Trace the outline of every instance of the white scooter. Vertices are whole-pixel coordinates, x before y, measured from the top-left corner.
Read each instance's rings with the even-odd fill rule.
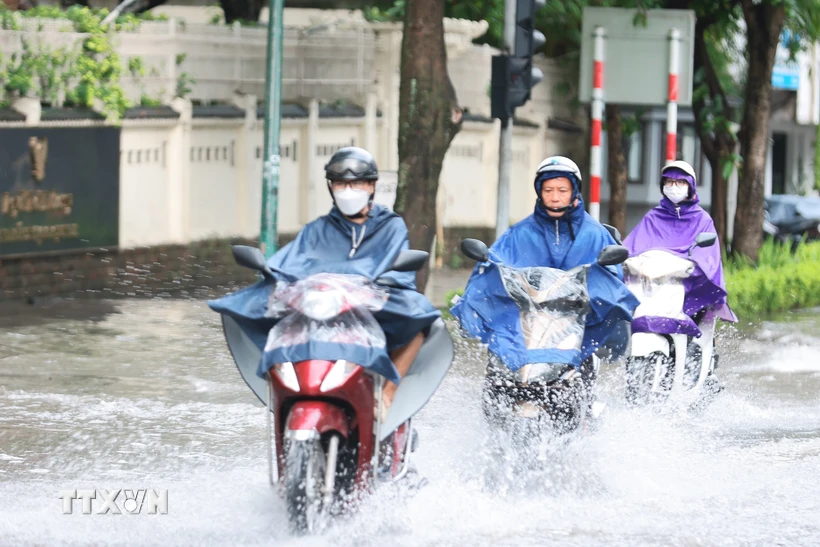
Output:
[[[690,324],[695,328],[693,320],[683,312],[685,295],[684,280],[690,276],[697,266],[694,262],[662,250],[650,250],[624,261],[625,282],[641,303],[633,315],[633,329],[630,354],[627,360],[627,401],[636,405],[667,400],[670,396],[691,399],[693,403],[703,401],[703,396],[716,394],[721,388],[714,374],[719,358],[714,350],[715,314],[707,312],[696,326],[703,334],[698,338],[685,334],[667,334],[660,332],[636,332],[640,317],[653,318],[646,322],[660,331],[675,330],[662,327],[666,324]],[[690,258],[694,247],[710,247],[716,243],[718,237],[713,233],[700,233],[688,251]]]

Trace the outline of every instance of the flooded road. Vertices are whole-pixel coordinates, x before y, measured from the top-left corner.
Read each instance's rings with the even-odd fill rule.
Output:
[[[359,512],[315,538],[293,538],[288,535],[283,503],[267,485],[265,413],[239,376],[224,345],[218,318],[203,301],[181,300],[70,301],[39,306],[0,307],[0,544],[5,545],[420,545],[820,545],[820,310],[791,314],[758,326],[723,330],[719,345],[725,392],[701,414],[672,410],[626,409],[620,401],[625,381],[617,369],[604,369],[600,390],[609,407],[599,429],[559,451],[549,472],[524,490],[500,495],[484,491],[482,479],[489,463],[481,451],[486,430],[479,407],[480,354],[461,342],[456,363],[440,391],[418,417],[420,443],[414,462],[430,483],[415,493],[403,488],[384,489],[366,502]],[[106,489],[167,489],[168,514],[95,514],[83,514],[77,501],[71,515],[62,514],[60,490]]]

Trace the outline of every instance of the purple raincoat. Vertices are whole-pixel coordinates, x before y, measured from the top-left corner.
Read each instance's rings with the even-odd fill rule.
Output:
[[[671,169],[663,176],[687,181],[690,187],[689,198],[676,205],[663,195],[659,205],[647,213],[641,221],[630,233],[624,241],[632,257],[650,250],[663,250],[696,263],[695,271],[683,282],[686,293],[683,312],[691,317],[705,308],[713,308],[716,315],[725,321],[736,322],[737,318],[727,304],[724,278],[722,269],[720,245],[703,248],[696,247],[689,256],[689,249],[699,234],[705,232],[717,233],[713,221],[709,214],[700,206],[694,179],[681,170]],[[702,334],[693,321],[684,322],[666,318],[648,316],[633,319],[632,332],[651,332],[669,334],[680,333],[698,337]]]

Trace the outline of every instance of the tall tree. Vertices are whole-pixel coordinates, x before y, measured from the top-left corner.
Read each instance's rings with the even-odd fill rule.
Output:
[[[765,169],[769,137],[769,126],[771,111],[772,76],[776,51],[784,24],[786,12],[784,3],[778,1],[758,2],[751,0],[742,0],[741,4],[746,25],[747,81],[744,99],[744,109],[740,134],[740,145],[743,161],[740,172],[734,228],[733,247],[734,252],[757,260],[763,234]]]
[[[771,113],[772,76],[776,51],[783,30],[788,30],[796,37],[787,44],[792,54],[801,49],[812,45],[820,39],[820,4],[815,0],[739,0],[746,28],[746,56],[748,64],[748,75],[744,99],[744,113],[739,137],[743,162],[741,167],[735,219],[733,248],[735,252],[756,260],[762,241],[762,226],[764,214],[764,183],[767,151],[769,144],[769,124]]]
[[[695,87],[693,94],[693,107],[696,128],[702,149],[712,167],[711,204],[711,215],[714,221],[721,245],[724,250],[728,242],[728,180],[740,157],[735,153],[738,142],[736,119],[731,97],[740,94],[740,87],[729,74],[729,67],[733,61],[739,61],[738,56],[734,56],[725,38],[738,35],[742,31],[732,13],[740,8],[731,5],[731,1],[718,2],[704,2],[697,12],[698,17],[695,30],[694,51]]]
[[[560,2],[548,2],[536,15],[536,27],[547,36],[547,42],[539,53],[559,59],[567,70],[567,81],[550,81],[540,84],[551,86],[554,91],[572,89],[578,77],[583,9],[587,6],[614,6],[636,8],[641,11],[660,5],[661,0],[565,0]],[[503,34],[504,0],[476,0],[469,2],[458,0],[444,0],[445,16],[475,20],[486,20],[489,25],[487,33],[476,41],[502,48]],[[625,161],[620,162],[621,171],[614,167],[610,169],[610,184],[616,185],[613,189],[614,201],[610,201],[610,215],[624,220],[615,222],[620,226],[625,226],[626,210],[626,182]],[[381,8],[365,8],[365,15],[373,20],[388,19],[393,15],[405,13],[406,6],[414,4],[403,0],[395,0],[392,8],[386,12]],[[618,138],[608,140],[608,156],[611,162],[624,157],[623,140]],[[624,134],[624,127],[617,130]],[[638,16],[636,24],[641,22]]]
[[[608,177],[610,188],[609,223],[622,233],[626,234],[627,193],[628,177],[625,154],[623,143],[624,139],[623,122],[620,107],[614,104],[607,104],[605,109],[607,136]]]
[[[698,16],[695,41],[696,78],[699,84],[693,101],[698,131],[703,149],[713,168],[713,201],[712,212],[718,230],[725,233],[727,223],[726,210],[727,196],[726,181],[734,165],[740,163],[737,205],[734,221],[733,251],[756,260],[761,243],[765,184],[765,173],[771,111],[772,75],[777,47],[784,29],[794,31],[803,39],[790,45],[793,53],[820,38],[820,7],[815,0],[669,0],[665,7],[694,9]],[[728,72],[733,60],[725,53],[734,36],[744,38],[745,81],[733,82]],[[735,131],[733,110],[728,99],[728,90],[735,84],[739,86],[743,101],[739,131]],[[736,144],[740,144],[740,157],[733,155]]]
[[[399,162],[398,183],[395,210],[403,216],[408,226],[411,247],[431,251],[437,223],[436,202],[443,159],[451,142],[461,127],[462,112],[458,105],[454,88],[448,75],[443,23],[445,0],[414,0],[406,5],[401,55],[401,69],[399,111],[399,140],[398,144]],[[429,273],[426,266],[417,276],[417,284],[420,291],[424,291]]]

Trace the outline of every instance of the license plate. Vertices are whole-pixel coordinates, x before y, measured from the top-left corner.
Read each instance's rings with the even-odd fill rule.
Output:
[[[532,403],[526,402],[518,404],[515,408],[515,414],[520,417],[531,418],[537,418],[541,413],[540,407]]]

